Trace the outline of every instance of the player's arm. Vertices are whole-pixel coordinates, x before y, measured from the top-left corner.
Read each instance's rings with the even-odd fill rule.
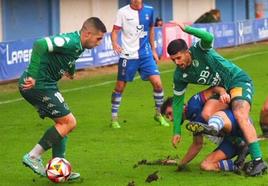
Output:
[[[151,47],[154,59],[158,62],[159,60],[159,58],[156,51],[155,46],[154,38],[155,38],[154,26],[153,25],[150,27],[149,40]]]
[[[24,83],[21,87],[25,90],[33,88],[35,85],[36,79],[38,75],[40,68],[41,59],[43,55],[44,54],[48,52],[48,47],[46,42],[45,39],[39,39],[35,41],[33,46],[32,53],[29,66],[27,70],[28,76],[24,81]]]
[[[184,156],[179,163],[179,166],[185,166],[187,164],[196,157],[201,150],[203,146],[203,136],[201,135],[196,135],[198,136],[193,136],[193,141],[187,152]]]
[[[219,99],[222,103],[226,103],[226,104],[230,103],[230,96],[226,91],[226,89],[220,86],[213,86],[215,87],[211,87],[203,91],[203,94],[207,101],[212,95],[217,94],[221,97]]]
[[[41,59],[44,54],[48,52],[48,48],[47,43],[45,39],[37,39],[39,40],[35,41],[33,46],[31,58],[29,66],[27,71],[30,77],[33,77],[31,78],[36,79],[39,72],[40,67]]]
[[[111,38],[113,50],[118,54],[122,52],[122,48],[121,47],[118,43],[118,36],[121,29],[121,28],[115,25],[114,25],[113,29],[111,33]]]
[[[122,48],[121,47],[118,43],[118,37],[119,33],[122,29],[123,23],[123,18],[124,16],[122,12],[118,11],[116,17],[116,18],[111,34],[111,38],[113,50],[118,54],[122,52]]]
[[[209,49],[212,48],[212,45],[214,38],[212,34],[206,31],[196,28],[173,21],[171,22],[174,24],[175,24],[180,27],[183,31],[187,33],[195,36],[201,39],[200,43],[201,45],[200,47],[205,50],[205,49]]]

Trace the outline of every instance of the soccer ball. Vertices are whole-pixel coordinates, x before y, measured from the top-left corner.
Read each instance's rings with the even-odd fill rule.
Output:
[[[48,178],[52,181],[57,183],[60,182],[65,182],[69,177],[71,173],[71,165],[67,160],[63,158],[56,157],[52,159],[51,159],[46,166],[46,173]]]

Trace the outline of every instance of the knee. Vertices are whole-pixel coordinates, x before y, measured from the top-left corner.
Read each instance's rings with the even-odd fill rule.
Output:
[[[203,161],[200,166],[200,169],[206,171],[207,171],[208,167],[207,166],[207,162],[205,161]]]
[[[201,163],[200,168],[201,170],[208,171],[212,171],[217,170],[213,167],[215,167],[215,164],[211,162],[209,162],[205,160]]]
[[[61,118],[59,118],[55,120],[56,124],[55,125],[57,129],[62,136],[65,136],[73,130],[75,129],[76,125],[76,120],[74,116],[73,116],[72,113],[69,114],[68,115]]]
[[[76,118],[72,115],[71,115],[67,118],[66,123],[70,131],[74,130],[75,129],[77,125]]]
[[[207,111],[202,111],[201,115],[204,120],[207,121],[208,121],[210,117],[211,117],[213,113],[211,113]]]
[[[263,114],[264,113],[267,113],[268,115],[268,104],[265,104],[262,109]]]
[[[162,90],[162,85],[160,81],[156,82],[153,84],[154,91],[161,92]]]
[[[126,83],[122,81],[118,81],[116,84],[114,91],[118,93],[123,93],[124,89],[125,89]]]

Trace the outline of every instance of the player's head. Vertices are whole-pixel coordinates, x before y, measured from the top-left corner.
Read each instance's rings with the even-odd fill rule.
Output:
[[[168,44],[167,51],[170,56],[170,57],[176,65],[180,68],[184,70],[185,69],[191,64],[191,56],[186,43],[183,39],[175,39]]]
[[[173,115],[172,102],[173,98],[172,97],[168,97],[164,102],[161,107],[161,114],[165,116],[171,121],[173,121]]]
[[[173,110],[172,105],[173,97],[168,97],[164,102],[161,107],[161,114],[163,115],[171,121],[173,121],[174,117],[173,114]],[[185,118],[184,110],[183,109],[182,118],[181,124],[182,124]]]
[[[133,9],[138,9],[142,8],[143,0],[131,0],[130,3],[131,7],[135,8]]]
[[[95,17],[90,17],[92,18],[88,18],[83,24],[81,30],[81,39],[82,47],[85,48],[90,49],[95,47],[98,46],[103,38],[104,34],[105,33],[107,32],[106,28],[104,24],[99,18]]]

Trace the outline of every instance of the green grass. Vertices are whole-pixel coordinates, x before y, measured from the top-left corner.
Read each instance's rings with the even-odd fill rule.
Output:
[[[191,143],[192,138],[190,133],[183,128],[183,139],[176,150],[171,146],[172,128],[160,127],[153,119],[154,112],[151,85],[138,79],[132,83],[129,83],[124,94],[120,110],[120,121],[123,127],[119,130],[109,129],[110,115],[110,97],[114,86],[113,82],[101,86],[89,87],[108,81],[116,80],[116,74],[103,76],[88,77],[76,81],[60,81],[60,90],[66,90],[83,87],[83,89],[64,92],[63,95],[77,119],[78,126],[69,136],[67,151],[67,158],[72,164],[74,171],[79,171],[82,176],[82,181],[69,184],[74,185],[98,186],[111,185],[123,186],[134,180],[137,185],[149,185],[145,180],[150,173],[158,170],[161,179],[156,182],[152,182],[150,185],[165,185],[170,186],[177,185],[244,185],[268,185],[268,175],[254,178],[235,175],[231,173],[221,172],[217,173],[200,171],[199,165],[203,158],[216,147],[207,141],[199,155],[189,165],[190,171],[177,173],[174,166],[141,166],[133,168],[134,164],[143,159],[154,160],[165,157],[169,155],[182,157]],[[23,166],[21,162],[22,156],[32,148],[43,134],[43,132],[53,123],[50,119],[41,120],[35,110],[26,101],[19,101],[0,105],[0,134],[1,138],[0,145],[0,172],[1,178],[0,185],[6,186],[11,185],[55,185],[47,179],[39,177]],[[253,78],[256,91],[252,112],[252,116],[259,134],[260,132],[258,124],[259,111],[267,95],[268,89],[267,79],[268,75],[268,53],[253,55],[257,52],[264,52],[268,50],[266,44],[257,44],[229,49],[219,50],[225,57],[232,58],[248,56],[234,61]],[[172,73],[174,65],[169,62],[160,64],[161,76],[165,90],[165,96],[172,95]],[[21,98],[14,83],[0,86],[0,102]],[[196,86],[190,85],[186,94],[187,99],[204,87]],[[265,161],[268,157],[267,141],[261,141]],[[48,151],[43,157],[46,163],[49,159],[52,152]]]

